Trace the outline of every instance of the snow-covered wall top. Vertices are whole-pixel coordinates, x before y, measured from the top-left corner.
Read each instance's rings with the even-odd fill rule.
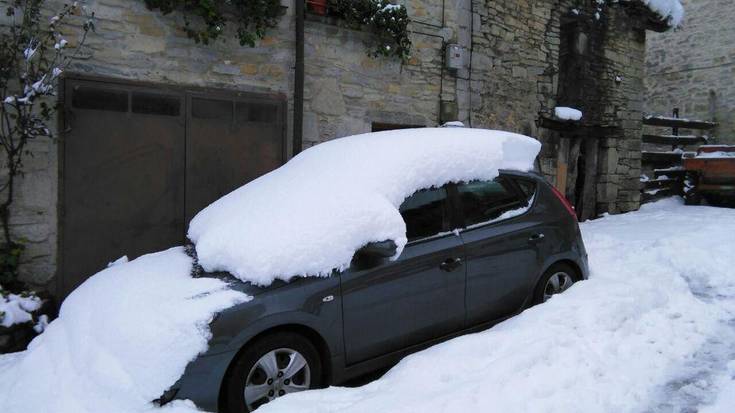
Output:
[[[406,227],[398,209],[403,200],[417,190],[452,182],[495,178],[500,169],[530,170],[541,146],[540,142],[528,137],[506,132],[472,129],[448,128],[426,128],[365,134],[329,141],[306,150],[278,169],[253,181],[225,196],[200,212],[190,223],[188,236],[195,243],[200,264],[206,271],[228,271],[240,279],[259,285],[268,285],[276,278],[286,280],[298,275],[328,276],[333,270],[347,268],[357,248],[374,241],[395,240],[399,255],[406,243]]]
[[[668,21],[669,26],[674,27],[680,26],[683,20],[685,12],[680,0],[639,0],[663,18],[663,19]]]

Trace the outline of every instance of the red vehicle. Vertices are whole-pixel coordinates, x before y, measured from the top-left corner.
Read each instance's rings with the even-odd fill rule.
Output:
[[[703,145],[698,150],[696,156],[684,157],[683,166],[686,171],[686,179],[684,185],[684,197],[687,205],[699,205],[703,197],[709,204],[720,206],[735,206],[735,146],[721,145]]]

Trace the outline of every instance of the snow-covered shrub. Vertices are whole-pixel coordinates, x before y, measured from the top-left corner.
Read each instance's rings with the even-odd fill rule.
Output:
[[[386,0],[328,0],[329,14],[345,20],[346,24],[353,28],[367,27],[377,37],[376,46],[370,54],[374,56],[395,56],[404,60],[409,57],[412,44],[408,36],[407,28],[409,20],[406,8],[402,5],[392,4]]]
[[[23,242],[11,236],[10,225],[11,206],[13,202],[15,180],[22,172],[24,156],[32,155],[28,146],[30,142],[38,138],[53,138],[48,126],[57,108],[45,98],[56,95],[58,78],[83,45],[89,31],[94,30],[93,15],[75,2],[63,6],[58,13],[49,18],[43,15],[45,0],[13,0],[4,10],[6,25],[0,33],[0,144],[2,148],[4,179],[0,186],[0,222],[3,232],[3,238],[0,244],[0,280],[10,291],[20,291],[23,286],[18,283],[17,274],[23,247]],[[82,20],[73,47],[61,31],[70,27],[67,20],[81,14]]]
[[[0,326],[5,327],[9,327],[16,324],[29,323],[34,322],[34,313],[40,309],[42,304],[42,300],[32,292],[26,292],[14,294],[4,290],[0,287]],[[41,332],[44,326],[40,326],[39,329]]]

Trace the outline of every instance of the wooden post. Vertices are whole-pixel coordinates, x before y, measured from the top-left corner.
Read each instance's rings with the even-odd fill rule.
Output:
[[[556,187],[560,192],[566,196],[568,175],[569,155],[570,139],[563,136],[561,136],[559,145],[557,162],[556,183]]]
[[[598,158],[599,143],[597,138],[587,136],[584,138],[585,152],[585,160],[584,183],[582,196],[581,211],[578,211],[579,217],[581,221],[596,217],[596,201]]]

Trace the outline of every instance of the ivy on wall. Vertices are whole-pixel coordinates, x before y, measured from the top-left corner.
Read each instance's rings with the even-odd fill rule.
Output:
[[[329,14],[344,20],[347,26],[356,29],[367,28],[377,37],[376,46],[369,55],[376,56],[394,56],[404,60],[409,57],[412,44],[409,38],[407,28],[409,21],[406,8],[401,5],[394,5],[385,0],[328,0],[328,6]]]
[[[144,0],[150,10],[158,10],[165,15],[176,11],[182,13],[184,18],[184,30],[189,37],[198,43],[208,44],[217,39],[224,33],[225,25],[231,22],[237,25],[237,37],[241,45],[255,46],[256,41],[264,37],[268,29],[275,27],[283,12],[280,0]],[[409,57],[411,45],[407,29],[409,20],[405,6],[391,4],[386,0],[326,0],[329,15],[344,20],[347,27],[358,29],[367,29],[376,36],[376,46],[369,54],[373,56],[394,56],[404,60]],[[197,18],[203,24],[193,23],[192,17]]]
[[[152,10],[158,10],[165,15],[175,11],[182,12],[184,19],[184,30],[188,37],[199,43],[207,44],[217,39],[223,34],[225,25],[231,20],[237,25],[237,35],[240,45],[255,46],[255,42],[265,36],[267,29],[275,27],[283,11],[279,0],[145,0],[147,7]],[[192,24],[191,15],[202,19],[203,25]]]

